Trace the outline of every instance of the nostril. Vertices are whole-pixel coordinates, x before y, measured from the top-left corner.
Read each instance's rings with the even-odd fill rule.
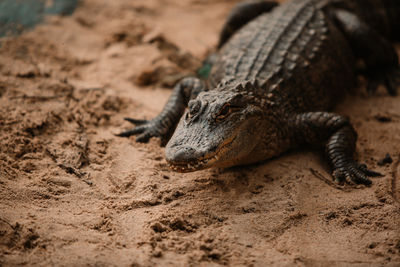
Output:
[[[179,148],[172,149],[169,151],[167,151],[166,156],[167,160],[174,162],[187,162],[191,161],[195,159],[195,149],[194,149],[190,147],[181,147]]]
[[[201,101],[197,100],[190,100],[188,104],[189,110],[188,114],[189,118],[195,118],[198,114],[201,108]]]
[[[201,106],[201,102],[198,100],[191,100],[188,104],[189,109],[191,114],[195,114],[199,111]]]

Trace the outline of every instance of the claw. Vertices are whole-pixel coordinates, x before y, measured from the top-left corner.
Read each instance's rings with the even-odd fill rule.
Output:
[[[375,177],[382,176],[380,173],[369,170],[368,170],[366,165],[364,164],[358,164],[354,162],[352,162],[343,167],[337,169],[333,171],[333,176],[336,182],[341,183],[346,182],[352,184],[363,184],[368,186],[372,184],[372,181],[367,177]]]
[[[125,118],[123,119],[133,124],[138,125],[144,124],[148,122],[148,120],[137,119],[129,118]]]
[[[152,136],[152,134],[147,132],[146,132],[144,133],[143,133],[138,136],[137,135],[136,142],[144,143],[147,143]]]
[[[345,178],[346,183],[347,183],[354,186],[361,183],[361,182],[350,174],[347,174],[345,175],[346,179]]]
[[[136,127],[130,130],[125,131],[118,134],[116,134],[116,136],[123,137],[130,137],[130,136],[143,133],[145,129],[145,127],[141,126],[137,127]]]
[[[134,128],[120,133],[115,135],[121,137],[129,137],[133,135],[137,135],[136,142],[147,143],[151,137],[157,137],[161,139],[161,144],[163,147],[166,143],[167,138],[168,140],[169,133],[167,125],[162,122],[162,118],[156,117],[155,119],[149,120],[136,119],[128,118],[123,118],[127,121],[131,123],[137,125]]]
[[[332,175],[334,179],[337,184],[342,184],[346,179],[345,174],[344,176],[344,171],[337,169],[335,169],[332,174]]]
[[[382,177],[383,175],[381,173],[370,170],[369,170],[365,164],[361,164],[360,166],[359,164],[359,169],[366,175],[370,177]]]
[[[355,175],[351,176],[350,180],[357,184],[363,184],[368,186],[372,184],[372,181],[366,177],[364,176]]]

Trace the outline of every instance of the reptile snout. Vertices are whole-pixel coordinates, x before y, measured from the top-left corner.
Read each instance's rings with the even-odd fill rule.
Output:
[[[175,146],[177,147],[173,147],[167,148],[166,153],[166,159],[168,162],[177,163],[182,163],[191,162],[196,160],[196,150],[193,148],[185,146],[186,147],[179,146]]]

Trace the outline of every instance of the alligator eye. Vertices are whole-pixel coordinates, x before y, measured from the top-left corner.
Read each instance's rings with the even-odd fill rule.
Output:
[[[225,118],[231,113],[232,109],[230,105],[226,104],[227,105],[224,105],[217,115],[216,118],[217,120],[221,120]]]
[[[188,123],[190,119],[190,115],[189,112],[186,112],[184,120],[187,124]]]

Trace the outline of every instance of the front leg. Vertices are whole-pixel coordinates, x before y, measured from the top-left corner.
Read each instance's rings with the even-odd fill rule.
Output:
[[[162,146],[163,146],[167,143],[184,111],[190,99],[194,99],[199,93],[205,89],[204,83],[198,79],[191,76],[180,81],[175,87],[170,97],[160,114],[152,120],[142,120],[127,118],[124,119],[138,126],[131,129],[117,134],[117,136],[124,137],[128,137],[132,135],[138,135],[136,139],[137,142],[147,142],[152,137],[160,137]]]
[[[379,173],[368,170],[365,165],[359,164],[354,160],[353,156],[355,149],[357,135],[349,121],[344,117],[333,113],[323,112],[310,112],[297,115],[289,121],[289,128],[292,135],[292,141],[295,145],[310,144],[325,144],[326,152],[329,162],[333,169],[333,176],[336,181],[340,183],[345,181],[369,185],[371,182],[368,176],[380,176]]]

